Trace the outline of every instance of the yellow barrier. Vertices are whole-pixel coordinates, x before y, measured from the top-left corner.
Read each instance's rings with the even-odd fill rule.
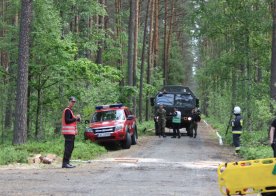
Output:
[[[267,158],[269,159],[248,160],[246,161],[232,162],[219,165],[217,172],[218,172],[218,180],[220,187],[220,191],[225,195],[242,195],[258,193],[271,192],[276,192],[276,158]]]

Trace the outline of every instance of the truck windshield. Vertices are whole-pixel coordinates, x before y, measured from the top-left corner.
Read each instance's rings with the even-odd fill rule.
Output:
[[[164,93],[166,94],[161,94],[157,95],[156,99],[156,103],[158,104],[162,104],[165,105],[170,106],[174,105],[174,94]]]
[[[96,112],[93,116],[91,121],[94,122],[99,122],[115,120],[125,120],[125,118],[124,111],[122,110],[109,110],[111,111],[106,111]]]
[[[176,94],[175,99],[175,106],[182,107],[194,107],[195,104],[194,101],[193,97],[189,94]]]

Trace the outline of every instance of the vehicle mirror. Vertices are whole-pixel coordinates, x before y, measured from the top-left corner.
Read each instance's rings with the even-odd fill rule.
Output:
[[[200,99],[196,98],[196,107],[199,107],[199,100]]]
[[[127,120],[133,120],[134,119],[134,115],[128,115]]]
[[[91,122],[89,120],[85,120],[85,124],[89,124]]]
[[[154,97],[151,97],[150,100],[151,106],[154,106]]]

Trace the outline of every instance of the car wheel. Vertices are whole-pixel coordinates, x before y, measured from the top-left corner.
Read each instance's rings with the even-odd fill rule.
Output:
[[[131,145],[131,137],[129,132],[127,132],[126,135],[125,139],[122,143],[122,148],[125,149],[129,149]]]
[[[137,143],[138,135],[137,131],[137,127],[135,126],[133,134],[131,137],[132,145],[138,144]]]

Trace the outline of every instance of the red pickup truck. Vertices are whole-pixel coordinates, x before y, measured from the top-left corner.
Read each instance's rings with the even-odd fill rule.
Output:
[[[96,110],[92,117],[88,127],[86,129],[84,135],[85,139],[88,139],[94,142],[101,141],[107,142],[110,141],[118,141],[122,143],[122,148],[129,149],[131,145],[136,145],[138,137],[137,129],[136,118],[127,107],[122,104],[113,104],[111,105],[106,105],[96,106]]]

